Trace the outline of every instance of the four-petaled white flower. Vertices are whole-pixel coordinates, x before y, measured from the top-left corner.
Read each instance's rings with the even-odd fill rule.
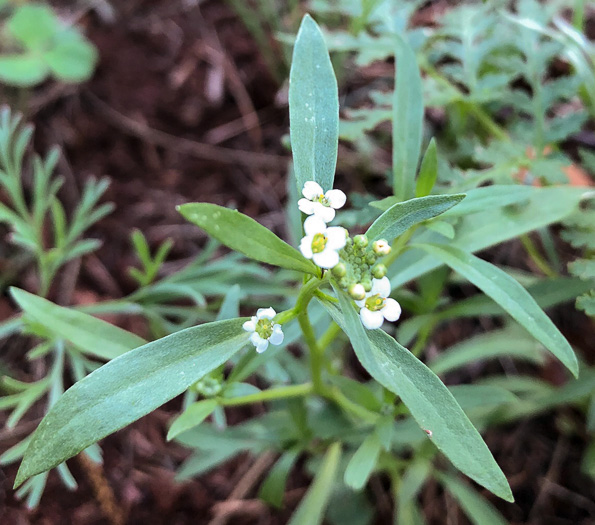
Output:
[[[304,185],[302,193],[305,198],[299,199],[298,204],[299,210],[308,215],[316,215],[326,223],[328,223],[334,219],[335,215],[335,210],[343,207],[346,201],[346,197],[345,193],[337,189],[332,189],[324,193],[322,187],[317,183],[313,181],[307,181]]]
[[[401,314],[401,307],[397,301],[389,297],[391,290],[391,286],[388,277],[384,277],[381,279],[373,279],[371,291],[366,293],[366,298],[355,302],[360,308],[360,317],[363,325],[368,329],[376,329],[381,327],[385,319],[388,321],[394,321],[398,320]]]
[[[276,314],[275,309],[270,308],[261,308],[257,310],[256,316],[252,316],[251,319],[243,324],[243,329],[248,332],[251,332],[250,340],[255,347],[258,353],[264,352],[268,347],[270,343],[274,345],[280,345],[284,339],[284,335],[280,324],[275,324],[273,320]]]
[[[307,218],[304,222],[304,228],[306,235],[302,239],[300,245],[300,250],[305,257],[313,260],[315,264],[322,268],[328,269],[334,267],[339,261],[339,256],[338,251],[342,249],[346,243],[346,230],[341,227],[328,227],[322,219],[315,215]]]

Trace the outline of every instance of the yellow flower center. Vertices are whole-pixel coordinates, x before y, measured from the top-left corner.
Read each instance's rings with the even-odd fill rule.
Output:
[[[312,243],[312,252],[314,253],[318,253],[322,252],[325,248],[328,239],[325,235],[321,233],[318,233],[314,235]]]
[[[329,207],[330,205],[330,203],[328,199],[325,195],[321,194],[314,198],[314,201],[317,202],[322,203],[324,206]]]
[[[365,307],[369,310],[374,312],[382,309],[385,305],[385,299],[378,294],[376,294],[367,298],[365,302]]]
[[[264,318],[257,321],[255,330],[259,335],[262,339],[267,339],[272,336],[273,331],[273,327],[274,323],[272,319]]]

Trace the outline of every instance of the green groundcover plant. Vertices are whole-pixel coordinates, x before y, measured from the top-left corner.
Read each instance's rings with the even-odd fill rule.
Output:
[[[476,359],[508,355],[537,364],[546,350],[578,378],[580,365],[572,348],[541,308],[575,297],[592,284],[577,278],[528,283],[531,293],[507,272],[473,253],[565,218],[578,210],[586,190],[567,187],[543,188],[505,184],[469,188],[469,182],[437,187],[439,159],[433,140],[422,155],[423,100],[420,74],[412,48],[402,38],[397,41],[397,78],[393,101],[393,196],[371,203],[369,226],[352,235],[344,226],[346,195],[334,185],[339,133],[339,108],[337,84],[324,39],[316,23],[307,15],[303,20],[294,45],[289,92],[293,170],[289,185],[288,217],[296,248],[241,212],[206,203],[183,204],[178,210],[186,219],[235,252],[269,266],[283,277],[282,284],[259,304],[244,302],[248,317],[239,317],[241,287],[233,287],[224,294],[216,320],[181,329],[149,343],[79,310],[61,307],[15,287],[11,291],[31,328],[107,361],[52,400],[50,411],[12,459],[23,457],[14,487],[55,468],[65,468],[63,462],[185,392],[184,410],[172,423],[167,436],[195,450],[177,474],[179,479],[200,474],[243,451],[275,450],[280,456],[260,488],[259,496],[272,505],[281,506],[288,475],[301,455],[309,458],[306,466],[315,479],[291,518],[291,524],[368,523],[375,513],[363,490],[374,473],[383,473],[390,479],[398,524],[423,522],[415,498],[427,478],[437,479],[476,523],[506,523],[482,493],[456,475],[456,469],[498,497],[513,502],[509,483],[480,435],[501,408],[508,407],[500,420],[509,420],[556,405],[561,395],[546,385],[525,381],[446,386],[438,376]],[[424,343],[423,332],[452,317],[485,314],[507,318],[503,328],[448,350],[428,366],[418,358]],[[445,306],[441,297],[452,270],[486,294]],[[146,268],[134,273],[141,287],[149,287],[168,248],[152,259],[139,235],[134,242]],[[224,419],[227,408],[265,402],[271,411],[230,428]],[[582,399],[593,390],[595,376],[586,369],[565,400]],[[347,377],[347,362],[353,354],[372,379]],[[403,286],[416,279],[420,294],[408,293]],[[300,359],[286,349],[291,344],[306,350]],[[269,387],[261,389],[246,381],[253,376]],[[402,309],[416,314],[401,323]],[[418,337],[412,352],[404,347]],[[330,504],[336,498],[343,498],[341,506]]]

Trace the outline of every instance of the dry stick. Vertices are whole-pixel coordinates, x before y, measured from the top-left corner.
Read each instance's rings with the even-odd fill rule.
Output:
[[[120,113],[91,93],[87,92],[85,96],[105,118],[108,122],[129,135],[140,138],[152,144],[184,154],[190,155],[200,159],[215,161],[226,164],[238,164],[254,168],[287,169],[287,158],[276,155],[231,149],[198,142],[184,138],[175,136],[165,132],[151,128],[146,125]]]
[[[108,519],[112,525],[124,525],[126,522],[126,514],[123,508],[119,505],[111,488],[104,475],[102,466],[95,463],[87,456],[83,452],[76,457],[87,475],[96,498],[104,514]]]
[[[265,452],[259,457],[241,479],[225,501],[216,505],[215,516],[207,525],[225,525],[233,514],[237,513],[238,508],[235,502],[238,502],[246,496],[262,475],[269,467],[272,463],[275,456],[274,452]]]

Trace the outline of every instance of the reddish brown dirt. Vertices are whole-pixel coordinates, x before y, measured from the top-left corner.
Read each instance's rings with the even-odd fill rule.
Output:
[[[177,204],[195,200],[235,205],[283,235],[281,206],[285,197],[285,166],[288,155],[280,143],[289,123],[282,89],[269,74],[254,42],[222,1],[210,0],[190,8],[191,1],[135,0],[118,7],[114,20],[102,20],[95,12],[81,18],[88,34],[98,48],[101,60],[92,81],[74,88],[47,84],[36,90],[31,100],[32,118],[37,127],[36,148],[44,152],[50,144],[59,143],[65,154],[60,166],[68,181],[62,197],[71,206],[87,177],[108,176],[112,181],[106,199],[115,203],[116,211],[91,230],[91,236],[104,240],[105,246],[82,264],[77,286],[68,299],[54,288],[51,298],[78,303],[120,297],[133,289],[125,269],[134,263],[128,235],[133,228],[142,229],[154,246],[170,236],[175,242],[171,257],[182,260],[195,254],[204,239],[199,229],[185,225],[174,209]],[[182,484],[173,483],[174,470],[188,454],[183,448],[165,441],[167,423],[178,407],[174,402],[103,441],[105,464],[101,473],[74,459],[68,462],[81,487],[75,492],[66,491],[52,472],[39,509],[27,511],[10,490],[17,466],[0,470],[0,524],[91,525],[118,523],[120,515],[127,515],[126,524],[210,524],[217,509],[232,513],[228,524],[285,524],[309,481],[299,470],[290,478],[286,512],[271,511],[258,502],[253,488],[239,505],[221,505],[254,463],[254,458],[242,456],[202,478]],[[518,502],[512,505],[494,501],[512,524],[595,524],[592,497],[595,487],[580,471],[579,463],[587,438],[579,416],[573,409],[563,409],[554,417],[548,415],[487,433],[487,442],[509,478]],[[431,483],[420,498],[429,524],[467,523],[456,506]],[[568,306],[555,314],[567,334],[576,334],[577,344],[584,344],[590,326]],[[10,364],[33,378],[37,372],[21,358],[27,343],[13,339],[1,346]],[[389,523],[385,479],[373,484],[371,497],[382,511],[377,524]],[[453,343],[474,328],[463,323],[440,332],[437,337]],[[364,188],[354,173],[339,173],[345,188]],[[568,436],[559,429],[569,420],[578,427],[577,437]],[[3,318],[14,312],[8,300],[0,301]],[[544,372],[554,382],[560,375],[555,365]],[[143,332],[143,325],[127,319],[125,327]],[[24,275],[17,284],[34,288],[32,277]],[[248,408],[231,416],[240,419],[251,416]],[[13,437],[2,442],[2,449],[17,442]],[[237,151],[262,153],[238,156]],[[110,491],[117,505],[110,507]],[[29,418],[41,417],[38,409]]]

